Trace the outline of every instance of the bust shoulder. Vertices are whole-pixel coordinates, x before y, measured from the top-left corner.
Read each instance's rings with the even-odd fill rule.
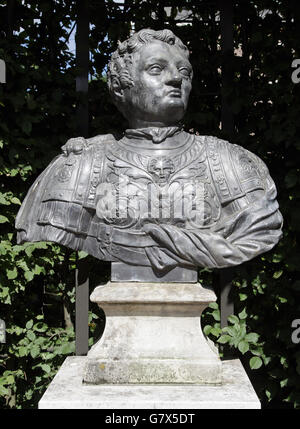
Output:
[[[213,136],[205,136],[204,145],[206,150],[207,158],[213,181],[221,202],[225,204],[236,199],[244,196],[257,190],[266,190],[271,186],[272,182],[267,168],[265,164],[259,157],[243,147]]]
[[[255,172],[261,176],[265,178],[270,174],[266,165],[262,160],[262,159],[252,152],[245,148],[241,146],[216,137],[210,136],[206,136],[206,141],[205,141],[208,152],[208,155],[213,157],[219,155],[224,161],[229,154],[229,160],[232,165],[232,167],[236,170],[237,174],[243,178],[248,175],[252,176]]]
[[[39,226],[45,213],[51,214],[48,205],[58,207],[57,203],[53,204],[50,202],[56,202],[63,205],[66,209],[70,203],[81,206],[85,205],[87,200],[93,206],[92,192],[93,190],[93,182],[101,173],[100,168],[104,154],[106,144],[111,144],[114,140],[112,134],[106,135],[99,135],[89,139],[78,137],[69,139],[62,148],[62,153],[55,157],[43,172],[36,179],[23,202],[16,219],[16,227],[19,232],[18,237],[19,242],[28,241],[40,241],[42,236],[41,227]],[[47,210],[42,207],[48,206]],[[54,213],[53,218],[58,215]]]
[[[96,145],[103,145],[106,143],[110,142],[115,141],[114,136],[111,134],[107,134],[103,135],[98,135],[91,138],[86,139],[83,137],[79,137],[71,138],[63,145],[61,149],[64,155],[68,155],[67,156],[71,153],[77,154],[81,154],[83,151],[87,150]]]

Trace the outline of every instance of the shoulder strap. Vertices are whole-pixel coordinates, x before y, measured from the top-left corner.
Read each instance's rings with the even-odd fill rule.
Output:
[[[215,188],[221,204],[225,204],[229,202],[245,195],[245,193],[242,189],[231,159],[230,154],[228,149],[229,143],[215,137],[208,136],[206,139],[206,145],[207,157],[213,181]]]

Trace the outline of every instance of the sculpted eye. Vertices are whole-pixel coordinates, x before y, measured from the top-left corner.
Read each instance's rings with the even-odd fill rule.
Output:
[[[190,77],[191,72],[189,68],[185,67],[180,67],[182,68],[179,68],[180,73],[184,76],[186,77]]]
[[[148,67],[148,72],[150,72],[152,74],[157,74],[161,73],[161,72],[163,69],[163,67],[158,64],[155,64]]]

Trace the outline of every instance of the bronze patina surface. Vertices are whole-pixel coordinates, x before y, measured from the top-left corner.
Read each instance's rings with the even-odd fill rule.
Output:
[[[192,82],[192,70],[187,47],[169,30],[155,31],[146,29],[134,34],[131,38],[120,44],[109,65],[108,84],[113,100],[128,121],[129,127],[119,141],[111,135],[101,135],[88,139],[80,137],[71,139],[62,147],[62,151],[41,174],[28,192],[16,220],[19,242],[49,241],[56,242],[76,250],[83,250],[99,259],[113,262],[113,274],[117,280],[137,280],[157,281],[172,279],[196,281],[196,267],[221,268],[240,264],[272,249],[281,237],[282,218],[276,199],[276,188],[264,162],[255,155],[242,147],[212,136],[197,136],[184,132],[180,124],[186,110]]]

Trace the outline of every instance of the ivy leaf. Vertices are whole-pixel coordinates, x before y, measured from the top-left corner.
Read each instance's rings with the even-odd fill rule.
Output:
[[[17,278],[18,274],[17,268],[15,267],[11,270],[7,269],[6,272],[7,277],[9,280],[13,280],[13,279]]]
[[[238,315],[239,318],[243,320],[244,319],[246,319],[247,315],[245,307]]]
[[[247,295],[243,293],[239,293],[239,297],[240,301],[245,301],[247,299]]]
[[[24,274],[25,277],[28,282],[32,281],[32,280],[34,277],[34,273],[31,271],[26,271]]]

